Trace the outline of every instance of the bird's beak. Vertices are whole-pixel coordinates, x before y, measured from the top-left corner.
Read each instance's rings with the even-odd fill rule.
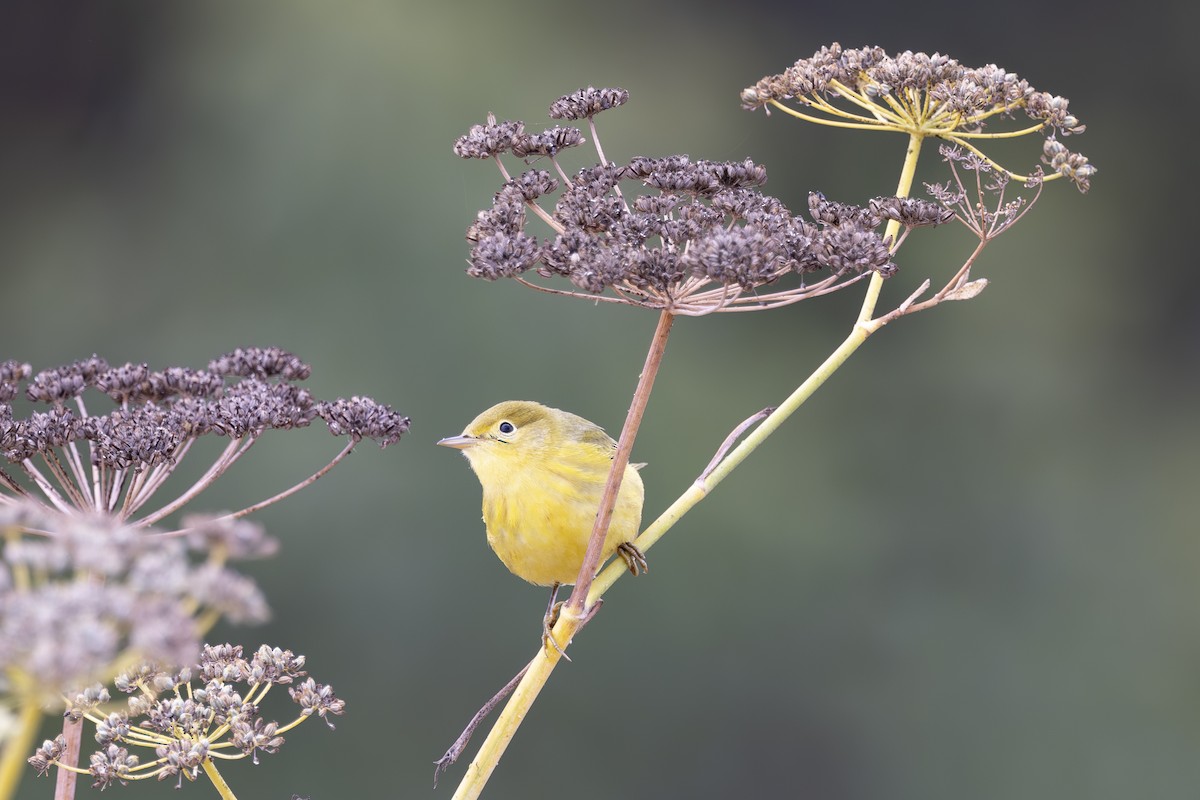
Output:
[[[474,446],[479,442],[479,438],[465,435],[460,435],[443,438],[436,443],[439,446],[443,446],[458,449],[465,449]]]

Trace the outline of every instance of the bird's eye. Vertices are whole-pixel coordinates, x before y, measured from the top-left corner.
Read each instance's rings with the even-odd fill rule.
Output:
[[[512,423],[506,421],[502,421],[498,427],[499,431],[503,434],[510,434],[514,432],[515,428]]]

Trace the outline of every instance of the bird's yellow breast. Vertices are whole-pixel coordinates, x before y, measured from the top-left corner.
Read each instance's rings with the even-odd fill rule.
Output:
[[[483,486],[483,518],[486,524],[488,542],[501,561],[516,575],[535,584],[574,583],[583,561],[611,461],[606,459],[599,467],[558,464],[553,468],[534,468],[504,469],[504,465],[496,465],[507,474],[488,477],[479,472]],[[627,466],[603,550],[603,559],[607,559],[619,544],[633,540],[638,533],[644,492],[641,478],[633,467]]]

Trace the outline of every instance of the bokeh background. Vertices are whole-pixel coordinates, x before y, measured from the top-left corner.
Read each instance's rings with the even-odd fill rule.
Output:
[[[280,556],[248,567],[270,596],[275,619],[262,629],[222,627],[212,638],[292,647],[350,704],[335,733],[310,723],[258,767],[239,762],[225,772],[241,798],[450,796],[466,760],[431,794],[431,766],[480,704],[534,652],[545,595],[506,573],[484,544],[477,483],[460,456],[432,445],[496,400],[527,397],[570,409],[618,431],[655,321],[650,312],[557,299],[466,277],[464,230],[500,183],[490,164],[455,159],[452,140],[489,112],[541,126],[549,102],[586,84],[628,87],[630,104],[599,119],[609,157],[679,153],[714,159],[754,158],[770,170],[769,192],[802,209],[809,190],[857,202],[893,190],[904,141],[830,130],[739,110],[738,91],[830,42],[947,52],[970,66],[996,62],[1070,102],[1090,131],[1069,142],[1101,168],[1090,195],[1054,182],[1033,214],[988,249],[976,273],[992,280],[982,297],[913,317],[876,335],[790,423],[650,553],[650,577],[621,581],[530,714],[488,788],[487,797],[811,797],[832,800],[1193,797],[1200,782],[1200,553],[1197,534],[1197,274],[1185,250],[1185,123],[1166,124],[1182,99],[1171,77],[1192,75],[1185,3],[1100,15],[1084,3],[1009,3],[991,10],[954,4],[661,3],[177,2],[46,2],[5,4],[0,14],[0,357],[27,360],[39,369],[98,353],[112,361],[197,366],[238,345],[282,345],[312,363],[317,396],[369,394],[413,416],[412,432],[395,448],[364,447],[323,481],[257,518],[285,543]],[[775,312],[679,321],[634,455],[646,468],[648,520],[686,487],[733,424],[786,395],[845,335],[860,297],[853,293]],[[211,510],[239,507],[290,484],[331,456],[339,444],[316,429],[268,438],[199,504]],[[925,277],[945,275],[966,253],[962,236],[918,234],[886,296],[894,303]],[[52,784],[29,777],[20,797],[48,797]],[[172,789],[139,785],[123,790],[143,798]],[[923,178],[938,178],[936,157],[925,157]]]

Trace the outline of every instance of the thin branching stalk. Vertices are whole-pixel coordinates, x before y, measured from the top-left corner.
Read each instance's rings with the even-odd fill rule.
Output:
[[[225,449],[204,474],[186,491],[177,498],[160,509],[138,520],[137,525],[152,525],[188,503],[216,481],[225,471],[254,445],[258,437],[251,435],[246,437],[232,439]]]
[[[604,544],[620,486],[665,350],[675,316],[666,310],[660,316],[619,440],[586,553],[571,596],[563,610],[565,614],[577,616],[586,613],[592,604],[584,602],[595,574],[599,567]]]
[[[307,478],[291,487],[271,497],[235,512],[228,513],[214,518],[217,522],[241,518],[281,501],[303,489],[320,479],[351,453],[358,444],[358,440],[352,438],[330,462]],[[191,531],[190,527],[174,530],[161,535],[170,536],[184,535]]]

